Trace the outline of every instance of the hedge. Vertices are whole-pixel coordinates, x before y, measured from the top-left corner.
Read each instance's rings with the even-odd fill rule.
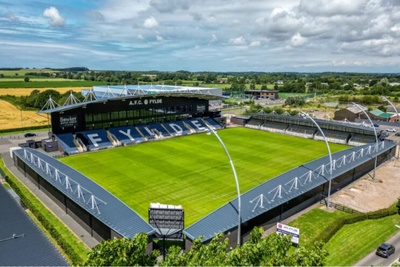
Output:
[[[38,126],[34,126],[24,127],[14,128],[4,129],[0,129],[0,133],[4,133],[21,132],[35,130],[39,130],[49,128],[49,126],[47,125],[42,125]]]
[[[351,216],[343,218],[340,218],[329,225],[316,237],[315,241],[321,241],[327,243],[343,226],[347,224],[351,224],[369,219],[377,219],[397,214],[399,210],[395,206],[391,206],[391,207],[367,213],[355,214]]]
[[[60,246],[71,261],[73,265],[79,265],[84,263],[89,250],[68,228],[35,197],[19,180],[9,173],[5,174],[6,170],[5,171],[0,168],[0,174],[4,177],[6,181],[20,198],[22,205],[29,209],[32,213],[56,241],[59,246]]]

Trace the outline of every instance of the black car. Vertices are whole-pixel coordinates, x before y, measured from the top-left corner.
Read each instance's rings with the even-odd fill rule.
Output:
[[[25,133],[27,134],[24,134],[24,137],[28,138],[26,137],[33,137],[37,135],[34,133]]]
[[[395,247],[393,245],[386,243],[382,243],[378,248],[376,252],[376,255],[387,258],[392,254],[394,254],[395,250]]]

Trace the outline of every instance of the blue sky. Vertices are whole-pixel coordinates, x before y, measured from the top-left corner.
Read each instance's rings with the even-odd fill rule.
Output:
[[[145,71],[149,70],[172,71],[180,70],[197,71],[255,71],[278,72],[284,71],[307,72],[335,71],[358,72],[400,72],[400,0],[263,0],[82,0],[0,0],[0,67],[56,68],[82,66],[97,70],[132,70]]]

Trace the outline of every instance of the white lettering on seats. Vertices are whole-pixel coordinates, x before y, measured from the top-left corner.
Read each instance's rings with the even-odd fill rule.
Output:
[[[190,121],[193,125],[197,127],[197,129],[201,130],[205,130],[205,128],[196,120],[192,121]]]
[[[88,137],[95,147],[96,147],[100,146],[98,144],[98,142],[100,142],[103,140],[97,135],[99,134],[95,133],[93,134],[89,134],[87,135]]]
[[[172,123],[169,124],[169,125],[177,134],[178,132],[178,134],[183,132],[183,130],[179,125]]]
[[[123,130],[119,130],[120,133],[126,136],[132,141],[134,141],[134,138],[131,136],[130,131],[131,133],[130,129],[126,129],[128,130],[125,132]]]

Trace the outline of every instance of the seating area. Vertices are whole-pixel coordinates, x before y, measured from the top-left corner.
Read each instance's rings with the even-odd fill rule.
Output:
[[[112,127],[112,128],[78,132],[75,134],[69,133],[63,134],[59,134],[56,136],[64,152],[69,155],[86,151],[104,149],[124,145],[129,145],[159,139],[163,139],[178,136],[207,131],[206,123],[217,129],[223,128],[212,118],[195,118],[186,120],[166,122],[160,123],[142,124],[135,126]]]
[[[108,137],[107,134],[106,130],[102,129],[98,129],[100,130],[93,130],[89,131],[79,132],[76,135],[76,139],[80,139],[83,143],[88,149],[89,150],[95,150],[108,148],[113,146]]]
[[[356,146],[364,145],[369,143],[373,143],[376,141],[374,136],[367,136],[358,134],[354,134],[349,140],[348,143],[349,145]]]
[[[333,143],[346,144],[347,144],[350,137],[350,134],[348,133],[330,130],[324,130],[324,134],[328,141]],[[324,139],[321,133],[319,131],[315,134],[314,139],[317,140],[324,140]]]
[[[254,129],[258,129],[258,130],[262,127],[260,126],[264,123],[260,120],[256,119],[250,119],[248,123],[244,126],[246,127]]]
[[[265,122],[267,123],[263,123],[260,127],[260,130],[262,130],[277,133],[281,133],[285,134],[288,127],[288,126],[289,125],[285,124],[270,122]]]
[[[296,136],[311,139],[313,139],[315,134],[317,130],[316,128],[295,125],[295,126],[288,127],[286,130],[286,134],[294,136]]]

